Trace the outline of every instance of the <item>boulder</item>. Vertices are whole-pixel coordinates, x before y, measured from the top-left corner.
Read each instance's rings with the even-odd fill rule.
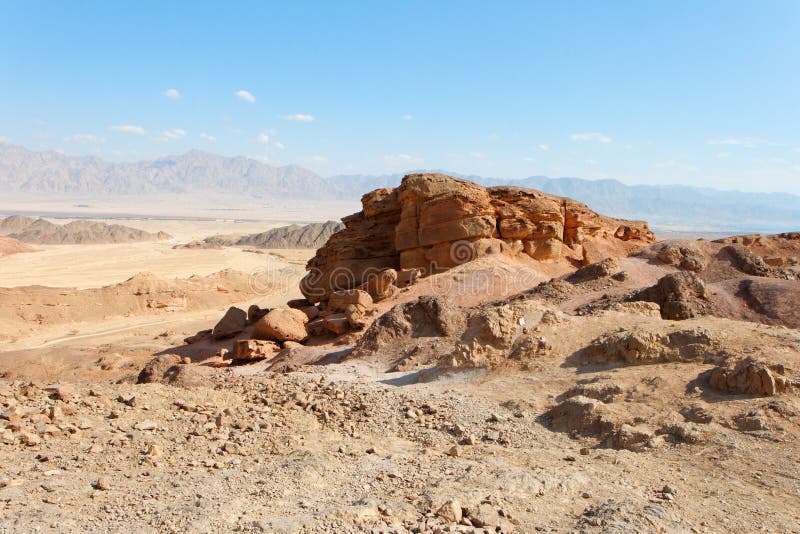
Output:
[[[138,376],[137,383],[160,383],[184,387],[197,387],[208,385],[217,372],[213,368],[196,365],[184,365],[180,363],[180,358],[174,355],[162,355],[154,358],[147,363]]]
[[[323,319],[323,328],[327,331],[338,336],[348,332],[350,328],[350,323],[348,317],[343,313],[336,313],[328,316]]]
[[[240,340],[235,343],[233,350],[233,361],[248,361],[272,357],[280,351],[280,346],[275,342],[267,340],[258,340],[253,339],[249,340]]]
[[[295,341],[300,342],[305,340],[309,336],[305,326],[309,320],[308,316],[302,311],[295,309],[284,309],[276,308],[267,313],[263,318],[256,322],[253,333],[255,338],[279,341]]]
[[[225,314],[215,326],[212,330],[212,335],[216,340],[232,337],[243,331],[247,325],[248,321],[248,314],[242,309],[235,307],[230,307]]]
[[[745,358],[729,357],[712,371],[709,380],[710,386],[719,391],[738,394],[749,394],[769,396],[773,396],[781,393],[792,387],[794,383],[788,370],[782,364],[770,364],[765,361],[749,357]]]
[[[670,320],[682,320],[707,314],[708,305],[705,292],[705,285],[701,279],[691,272],[680,271],[663,276],[655,285],[645,289],[632,296],[629,300],[654,302],[660,306],[662,318]]]
[[[554,430],[565,432],[575,432],[589,434],[602,434],[613,430],[613,425],[604,415],[604,403],[595,399],[581,396],[574,396],[566,399],[549,410],[547,415]]]
[[[398,274],[396,270],[391,268],[384,270],[369,278],[367,282],[361,289],[367,291],[374,302],[378,302],[387,298],[394,296],[398,290],[397,286]]]
[[[363,290],[357,289],[351,290],[342,290],[336,291],[331,294],[327,304],[327,309],[334,312],[344,312],[348,306],[353,305],[361,306],[364,310],[373,307],[373,300],[369,293]]]

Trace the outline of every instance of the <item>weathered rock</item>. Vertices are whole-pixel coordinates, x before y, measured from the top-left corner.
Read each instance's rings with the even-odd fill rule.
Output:
[[[207,386],[216,374],[215,370],[211,367],[195,365],[181,365],[179,357],[172,355],[162,355],[152,359],[142,370],[137,379],[137,383],[161,383],[183,387],[192,387]]]
[[[179,364],[180,358],[174,355],[160,355],[151,359],[139,373],[137,381],[139,383],[145,383],[158,382],[162,381],[166,371],[175,365]]]
[[[620,268],[619,261],[615,258],[607,258],[602,261],[585,266],[579,269],[574,273],[565,279],[572,283],[577,283],[590,281],[611,276],[619,272]]]
[[[208,339],[212,337],[212,330],[210,329],[200,331],[195,334],[184,339],[185,344],[191,344],[199,342]]]
[[[427,338],[446,337],[459,335],[466,329],[466,314],[463,309],[452,304],[449,299],[441,296],[424,296],[416,300],[395,306],[372,323],[356,346],[355,353],[368,354],[378,352],[392,347],[396,349],[405,342],[417,338]]]
[[[280,351],[278,344],[272,341],[264,340],[238,340],[234,346],[233,357],[234,361],[247,361],[272,357]]]
[[[436,515],[437,515],[449,523],[460,523],[462,519],[463,515],[461,504],[456,499],[451,499],[446,502],[437,510]]]
[[[672,320],[682,320],[706,314],[707,303],[705,297],[705,286],[702,280],[692,273],[680,271],[664,276],[653,286],[639,292],[629,299],[635,301],[647,301],[659,304],[662,318]]]
[[[268,313],[269,309],[262,309],[257,305],[253,304],[248,308],[247,317],[247,324],[253,324],[261,318]]]
[[[580,262],[597,255],[604,257],[626,255],[653,241],[654,237],[645,223],[622,221],[601,216],[577,202],[531,190],[508,186],[487,188],[441,174],[413,174],[405,177],[397,189],[378,189],[362,197],[363,211],[342,219],[346,229],[333,235],[308,263],[309,273],[300,285],[308,301],[317,302],[327,300],[332,291],[362,287],[380,272],[401,270],[395,285],[403,286],[408,283],[403,273],[416,269],[423,275],[439,272],[489,254],[524,254],[541,261],[559,261],[567,257]],[[371,291],[379,301],[386,291]]]
[[[604,403],[595,399],[581,396],[575,396],[567,399],[550,409],[547,414],[553,428],[558,431],[569,432],[576,432],[590,434],[603,434],[613,430],[613,424],[604,417]]]
[[[390,298],[396,294],[398,290],[397,286],[398,274],[396,270],[389,268],[381,271],[368,279],[366,283],[360,288],[368,292],[374,302],[378,302],[387,298]]]
[[[622,393],[622,388],[618,384],[605,382],[592,382],[594,383],[579,384],[566,391],[561,397],[566,398],[581,396],[598,400],[604,403],[609,403],[613,401],[614,397]]]
[[[687,246],[683,246],[673,243],[667,243],[661,247],[656,256],[659,260],[666,264],[675,266],[683,270],[698,272],[702,271],[708,263],[707,259],[702,252],[693,247]]]
[[[622,424],[620,428],[616,433],[614,437],[614,446],[619,449],[638,450],[647,446],[652,441],[655,436],[654,432],[650,429],[642,425],[633,426],[626,424]]]
[[[772,269],[765,263],[763,259],[747,247],[742,245],[735,244],[723,247],[722,252],[728,254],[732,262],[736,268],[747,274],[755,276],[770,276]]]
[[[329,315],[323,319],[323,328],[327,331],[338,336],[348,332],[350,328],[350,323],[347,316],[343,313]]]
[[[309,320],[308,316],[302,311],[295,309],[284,309],[276,308],[269,312],[255,324],[253,333],[255,338],[282,341],[296,341],[300,342],[304,340],[309,336],[305,326]]]
[[[594,359],[604,361],[622,361],[628,364],[646,364],[675,361],[705,361],[707,357],[717,354],[713,349],[714,341],[709,332],[701,328],[675,330],[671,332],[652,331],[643,329],[628,330],[605,335],[593,341],[587,348],[589,356]]]
[[[723,392],[772,396],[782,393],[794,385],[788,370],[781,364],[770,364],[765,361],[749,357],[743,358],[729,357],[712,371],[708,382],[713,388]]]
[[[366,318],[366,311],[362,306],[351,304],[346,308],[344,313],[347,318],[350,327],[356,330],[362,330],[366,327],[368,322]]]
[[[688,422],[668,424],[659,431],[660,433],[670,435],[679,440],[686,443],[693,444],[702,442],[706,433],[701,427],[694,423]]]
[[[364,310],[373,307],[373,300],[369,293],[360,289],[354,289],[352,290],[342,290],[336,291],[331,294],[327,304],[327,309],[336,312],[344,312],[348,306],[353,305],[361,306]]]
[[[248,314],[242,309],[235,307],[230,307],[225,314],[215,326],[212,330],[212,336],[216,339],[222,339],[234,336],[243,331],[247,325],[248,319]]]

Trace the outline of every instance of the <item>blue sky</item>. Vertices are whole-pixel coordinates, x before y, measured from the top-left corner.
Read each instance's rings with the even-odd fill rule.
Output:
[[[435,168],[487,176],[517,178],[534,175],[616,178],[628,183],[683,183],[729,189],[800,192],[800,1],[541,2],[146,2],[49,2],[0,0],[0,138],[35,150],[54,149],[77,155],[93,154],[113,161],[147,159],[197,148],[226,155],[246,155],[274,164],[297,163],[325,175],[340,173],[386,173],[418,168]]]

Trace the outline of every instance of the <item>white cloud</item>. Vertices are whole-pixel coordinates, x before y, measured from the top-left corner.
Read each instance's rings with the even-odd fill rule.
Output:
[[[544,152],[548,151],[550,150],[550,146],[546,144],[541,144],[537,145],[537,150]]]
[[[35,118],[34,120],[33,118],[33,123],[38,126],[43,126],[47,124],[48,123],[44,120],[39,118]]]
[[[8,137],[4,136],[0,136],[0,144],[10,144],[12,141],[12,139]]]
[[[251,104],[253,104],[257,101],[253,94],[248,91],[244,90],[239,90],[235,92],[235,96],[242,100],[243,100]]]
[[[406,121],[410,121],[413,120],[413,116],[410,114],[405,114],[401,117]]]
[[[261,144],[267,145],[268,144],[270,139],[269,135],[265,133],[261,133],[257,138],[257,142]]]
[[[101,144],[106,142],[106,138],[90,134],[77,134],[63,138],[64,142],[68,142],[80,144]]]
[[[324,156],[319,155],[315,155],[310,158],[312,162],[321,163],[326,163],[328,162],[328,158]]]
[[[181,139],[186,136],[186,131],[182,129],[171,129],[160,132],[162,133],[157,137],[152,139],[159,142],[168,142]]]
[[[174,88],[170,88],[163,92],[164,96],[170,99],[177,100],[183,97],[181,94],[178,90]]]
[[[571,135],[571,141],[584,142],[589,141],[594,142],[598,142],[606,144],[608,143],[612,143],[613,140],[608,136],[604,134],[597,132],[584,132],[580,133],[575,133]]]
[[[749,137],[733,137],[731,138],[709,139],[706,144],[713,145],[738,146],[746,148],[753,148],[760,145],[772,144],[765,140]]]
[[[169,130],[162,131],[163,136],[169,138],[167,139],[176,140],[185,137],[186,131],[182,129],[173,129]]]
[[[719,159],[726,159],[732,156],[732,153],[730,152],[719,152],[721,153],[717,153],[716,156]]]
[[[283,143],[279,142],[275,142],[273,143],[276,148],[281,149],[281,150],[285,148],[285,146]]]
[[[143,127],[135,125],[116,125],[110,127],[111,130],[116,132],[132,134],[139,135],[143,135],[147,132]]]
[[[290,114],[288,115],[284,115],[282,119],[286,120],[304,122],[311,122],[315,120],[314,116],[309,114]]]
[[[485,153],[476,151],[468,152],[468,156],[475,159],[487,159],[488,157]]]
[[[216,142],[217,138],[214,136],[204,132],[200,134],[201,138],[210,142]]]

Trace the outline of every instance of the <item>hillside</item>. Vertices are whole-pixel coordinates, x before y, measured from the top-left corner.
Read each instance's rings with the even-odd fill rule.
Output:
[[[314,223],[306,225],[291,225],[272,229],[264,232],[240,236],[226,236],[222,235],[207,237],[203,242],[204,246],[209,247],[236,246],[248,246],[257,248],[278,249],[316,249],[322,247],[333,234],[344,228],[343,223],[335,221],[329,221],[324,223]]]
[[[12,216],[0,221],[0,234],[25,243],[42,244],[84,244],[121,243],[170,239],[170,235],[164,232],[151,233],[141,230],[117,224],[111,224],[82,220],[75,221],[62,225],[55,224],[44,219],[36,219],[18,216]]]

